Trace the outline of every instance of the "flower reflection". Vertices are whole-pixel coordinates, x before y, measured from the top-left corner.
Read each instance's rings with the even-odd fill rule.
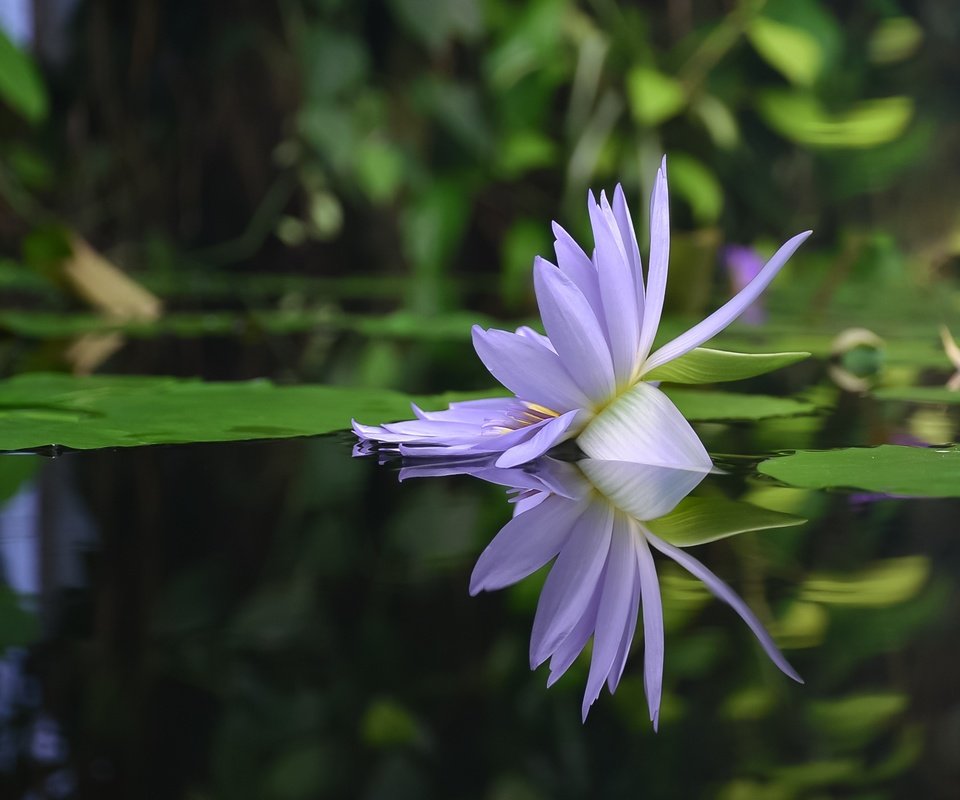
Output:
[[[592,655],[582,707],[583,720],[605,684],[613,694],[622,676],[642,608],[644,646],[644,684],[651,721],[657,729],[662,689],[664,649],[664,623],[654,550],[671,559],[704,583],[710,592],[731,606],[747,624],[773,662],[789,677],[802,682],[756,616],[733,590],[685,549],[654,533],[655,521],[666,521],[677,506],[702,480],[709,470],[668,468],[634,463],[588,459],[573,464],[544,457],[525,469],[497,469],[491,459],[414,465],[401,470],[401,478],[464,473],[512,488],[515,507],[513,519],[504,526],[479,557],[471,577],[470,593],[500,589],[515,583],[553,561],[539,600],[530,641],[530,661],[532,670],[549,660],[548,687],[562,676],[593,637]]]

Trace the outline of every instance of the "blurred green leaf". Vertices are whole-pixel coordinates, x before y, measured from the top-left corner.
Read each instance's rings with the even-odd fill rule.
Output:
[[[645,380],[671,383],[696,384],[740,380],[764,374],[793,364],[810,357],[810,353],[802,352],[768,353],[741,353],[700,347],[643,375]]]
[[[636,121],[645,126],[656,126],[676,115],[686,104],[686,92],[681,83],[675,79],[649,67],[638,66],[631,69],[626,78],[627,95],[631,111]]]
[[[0,656],[7,647],[25,647],[34,643],[40,637],[40,624],[36,614],[24,610],[21,606],[22,599],[8,587],[0,584]]]
[[[805,87],[811,86],[819,76],[824,63],[824,55],[816,39],[805,30],[785,24],[761,15],[754,18],[747,29],[748,38],[761,57],[793,83]]]
[[[922,44],[924,36],[922,27],[913,19],[909,17],[893,17],[881,21],[870,36],[868,44],[869,57],[876,63],[885,64],[896,63],[907,59],[915,53]]]
[[[39,469],[40,462],[36,457],[27,455],[5,455],[0,460],[0,503],[7,501],[16,494],[24,483],[32,479]]]
[[[712,171],[703,163],[684,153],[676,152],[669,157],[669,173],[671,190],[675,192],[689,204],[696,222],[701,225],[708,225],[717,222],[723,208],[724,195],[722,186]]]
[[[875,562],[859,572],[851,574],[810,574],[803,582],[800,594],[802,600],[830,605],[857,607],[884,607],[902,603],[916,596],[928,579],[930,571],[930,561],[924,556],[908,556]]]
[[[439,4],[431,0],[390,0],[389,5],[401,24],[432,51],[438,51],[451,39],[459,36],[467,41],[483,32],[483,20],[479,3],[475,0],[445,0]]]
[[[794,526],[807,522],[802,518],[719,497],[687,497],[681,501],[673,511],[666,515],[644,523],[656,535],[679,547],[690,547],[748,532]]]
[[[822,737],[830,741],[843,743],[851,748],[861,747],[885,733],[893,719],[902,713],[908,707],[908,697],[899,693],[865,693],[837,699],[814,701],[809,708],[809,715],[812,723]]]
[[[367,744],[376,747],[391,747],[417,744],[423,742],[423,733],[415,718],[408,710],[395,701],[387,699],[374,700],[366,711],[361,725],[363,738]]]
[[[791,485],[806,488],[856,488],[871,492],[920,497],[960,497],[960,449],[932,449],[892,445],[882,445],[874,448],[843,448],[827,451],[804,451],[763,461],[758,468],[759,472]]]
[[[914,105],[912,98],[901,96],[862,101],[847,111],[839,113],[829,113],[813,95],[797,92],[771,90],[760,94],[757,109],[768,125],[789,140],[805,145],[828,148],[871,148],[894,140],[902,135],[913,116]]]
[[[375,202],[384,202],[392,199],[400,186],[405,172],[405,163],[402,153],[389,142],[377,139],[363,141],[357,148],[355,169],[357,181],[365,193]]]
[[[0,30],[0,98],[11,108],[29,122],[34,124],[44,121],[48,112],[48,96],[43,80],[32,59],[12,42],[1,28]]]

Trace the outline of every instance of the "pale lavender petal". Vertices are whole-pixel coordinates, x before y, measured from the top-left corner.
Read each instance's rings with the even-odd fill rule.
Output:
[[[695,326],[663,346],[653,353],[643,366],[643,371],[648,372],[656,367],[678,358],[707,341],[725,328],[754,302],[803,242],[811,235],[812,231],[806,231],[788,240],[767,263],[755,279],[723,306]]]
[[[516,334],[532,340],[554,353],[556,352],[548,337],[528,326],[521,326],[516,329]]]
[[[639,570],[635,575],[630,601],[629,615],[626,621],[620,647],[607,681],[608,688],[611,693],[615,692],[623,673],[636,629],[640,602],[640,581]]]
[[[687,552],[670,544],[644,529],[645,536],[655,548],[673,560],[704,583],[712,594],[732,607],[745,622],[760,642],[764,650],[777,667],[789,677],[802,684],[802,679],[785,658],[759,620],[742,599],[727,585],[704,565]]]
[[[513,513],[514,517],[531,510],[542,504],[545,500],[551,496],[548,492],[535,492],[524,496],[514,502]]]
[[[516,398],[501,397],[503,398],[488,398],[466,401],[452,402],[447,409],[439,411],[423,411],[418,406],[413,405],[414,413],[418,418],[439,421],[469,422],[480,426],[487,420],[504,416],[507,410],[516,404]]]
[[[585,503],[555,496],[551,496],[536,506],[516,516],[502,528],[481,554],[472,573],[469,592],[472,596],[484,590],[496,590],[515,583],[540,568],[558,554],[585,510]]]
[[[638,319],[642,322],[644,313],[645,295],[641,258],[635,230],[621,184],[617,184],[614,191],[613,202],[613,211],[620,234],[634,277],[636,292],[636,302],[638,313]]]
[[[664,302],[668,270],[670,239],[668,190],[666,176],[666,158],[664,157],[657,176],[651,200],[650,223],[650,243],[649,270],[646,291],[644,313],[639,338],[638,359],[641,363],[648,356],[658,329]]]
[[[597,273],[604,312],[603,319],[607,332],[618,388],[626,387],[633,375],[638,351],[639,321],[637,314],[636,289],[633,273],[628,260],[613,213],[604,195],[600,195],[602,205],[597,205],[591,193],[588,203],[588,207],[596,245]]]
[[[578,462],[579,467],[598,491],[616,507],[639,520],[656,519],[668,513],[700,483],[708,473],[709,469],[682,469],[639,463],[593,459],[585,459]]]
[[[534,436],[525,441],[505,451],[496,462],[496,467],[507,468],[514,467],[536,459],[545,453],[557,444],[573,436],[587,414],[578,410],[572,410],[546,422],[540,428]]]
[[[661,700],[664,656],[664,625],[661,594],[655,564],[643,530],[637,525],[636,535],[636,552],[639,575],[644,628],[644,683],[650,717],[654,730],[658,729],[659,713]]]
[[[558,412],[587,407],[589,400],[572,379],[557,355],[530,338],[496,329],[485,331],[478,326],[473,326],[473,343],[478,356],[493,376],[520,398]]]
[[[597,698],[615,663],[622,644],[637,572],[634,539],[635,534],[627,517],[618,511],[614,518],[612,536],[605,569],[602,593],[597,613],[592,656],[582,707],[582,716],[585,720],[590,707]]]
[[[550,672],[547,681],[547,687],[552,686],[569,668],[583,650],[595,629],[600,599],[604,581],[605,569],[596,585],[594,591],[580,619],[568,635],[555,649],[550,658],[549,668]]]
[[[534,266],[535,288],[542,319],[548,336],[565,367],[587,397],[596,402],[601,402],[614,395],[615,381],[611,357],[601,325],[582,293],[575,284],[554,266],[538,258]]]
[[[586,299],[597,318],[602,318],[603,311],[596,267],[588,256],[564,228],[557,223],[553,222],[553,231],[556,238],[554,245],[558,267],[580,290]]]
[[[531,668],[535,668],[550,656],[561,642],[567,637],[581,618],[594,591],[605,562],[611,537],[613,512],[609,505],[593,503],[589,506],[574,526],[549,574],[540,596],[533,626],[530,646]]]
[[[713,466],[710,458],[693,429],[668,397],[660,390],[642,381],[623,394],[591,421],[577,439],[577,443],[586,455],[596,459],[642,463],[696,471],[708,470]]]

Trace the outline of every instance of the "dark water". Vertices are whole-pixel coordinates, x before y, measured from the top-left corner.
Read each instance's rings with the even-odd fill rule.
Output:
[[[696,547],[696,555],[737,590],[770,628],[807,683],[797,686],[774,669],[740,619],[679,569],[658,559],[666,620],[665,696],[658,734],[650,727],[644,697],[640,635],[616,695],[602,694],[584,725],[579,710],[589,661],[584,657],[550,690],[545,667],[531,673],[526,650],[543,572],[508,590],[471,598],[466,591],[473,561],[511,514],[503,489],[465,476],[398,482],[396,470],[351,457],[349,436],[312,440],[151,448],[67,454],[54,459],[7,457],[9,491],[0,522],[5,591],[0,609],[4,654],[0,674],[0,797],[129,798],[483,798],[491,800],[596,797],[743,798],[956,797],[960,779],[960,622],[957,502],[782,490],[751,476],[749,468],[707,480],[694,492],[765,502],[808,518],[803,526],[748,534]],[[752,433],[761,443],[769,429],[759,425]],[[787,427],[770,441],[790,443]]]

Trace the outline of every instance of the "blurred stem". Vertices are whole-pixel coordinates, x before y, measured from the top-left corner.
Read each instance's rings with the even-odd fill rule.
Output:
[[[739,42],[752,20],[761,13],[767,0],[741,0],[733,10],[707,35],[678,72],[678,77],[686,86],[689,93],[693,93],[700,85],[709,73],[730,50]]]
[[[295,173],[290,172],[279,175],[268,189],[245,230],[236,238],[190,253],[190,257],[211,266],[220,266],[237,262],[253,256],[262,246],[273,231],[278,219],[297,186],[297,179]]]

